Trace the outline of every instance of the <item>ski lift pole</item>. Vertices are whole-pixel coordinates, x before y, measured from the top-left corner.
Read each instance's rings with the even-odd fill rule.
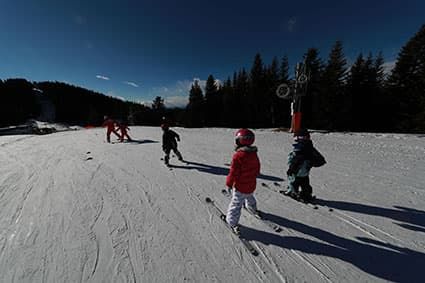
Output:
[[[290,131],[292,132],[296,132],[300,130],[301,128],[302,115],[301,108],[301,99],[302,95],[300,92],[300,86],[304,81],[305,74],[301,68],[300,64],[299,63],[296,65],[296,69],[294,93],[293,100],[291,104],[291,113],[292,117],[291,122],[291,127]]]

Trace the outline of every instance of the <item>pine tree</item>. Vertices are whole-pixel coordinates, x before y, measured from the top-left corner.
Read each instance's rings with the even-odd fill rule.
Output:
[[[189,102],[186,109],[187,117],[187,125],[190,127],[203,127],[204,123],[204,98],[202,90],[198,80],[195,80],[191,87],[189,97]]]
[[[270,66],[266,69],[265,76],[265,84],[267,87],[267,91],[265,101],[266,107],[268,107],[270,111],[266,111],[267,125],[264,126],[271,126],[275,127],[277,123],[277,114],[279,107],[279,99],[276,94],[276,91],[279,85],[280,78],[279,77],[279,64],[278,60],[275,56]]]
[[[383,54],[382,52],[379,52],[374,62],[374,66],[376,74],[376,80],[380,87],[384,87],[385,81],[384,59]]]
[[[217,126],[218,122],[218,117],[217,113],[221,112],[220,111],[220,106],[218,94],[218,86],[216,85],[216,81],[212,75],[209,75],[209,76],[206,82],[205,91],[205,125],[208,126]]]
[[[347,82],[347,91],[346,93],[350,100],[349,106],[350,110],[350,124],[346,127],[351,130],[355,130],[359,131],[362,127],[363,123],[363,118],[361,117],[365,114],[363,111],[363,106],[366,102],[364,98],[366,94],[366,88],[365,84],[367,75],[365,66],[366,66],[363,54],[359,54],[356,60],[352,66],[350,70]]]
[[[320,92],[320,108],[321,110],[319,120],[319,126],[328,129],[341,129],[349,122],[348,106],[349,102],[345,94],[345,85],[347,72],[346,61],[343,52],[342,41],[337,41],[334,45],[330,53],[328,61],[325,67],[321,81]]]
[[[247,101],[248,105],[248,112],[245,117],[249,118],[249,125],[252,127],[260,127],[265,125],[267,120],[266,116],[266,112],[270,110],[267,104],[266,94],[267,90],[265,86],[265,70],[261,56],[258,52],[255,57],[253,65],[250,72],[250,84]]]
[[[420,29],[407,43],[401,50],[398,56],[396,64],[388,81],[388,88],[393,102],[392,109],[395,119],[394,126],[397,131],[409,132],[413,131],[417,132],[421,132],[425,131],[425,43],[425,24]]]
[[[158,110],[163,110],[165,109],[164,100],[162,97],[158,96],[157,95],[153,101],[152,105],[152,109],[155,110],[160,111]]]
[[[289,81],[289,65],[288,58],[286,55],[282,58],[279,70],[279,83],[288,83]]]
[[[393,130],[391,122],[393,114],[391,111],[391,106],[392,102],[388,92],[385,89],[385,82],[386,76],[384,68],[384,60],[382,52],[379,52],[374,62],[374,69],[376,77],[375,80],[375,92],[373,104],[374,109],[372,122],[371,124],[371,128],[373,131],[386,132]]]
[[[222,126],[226,127],[230,127],[233,126],[234,122],[233,111],[232,112],[235,103],[234,101],[234,97],[232,83],[232,82],[229,76],[228,78],[224,83],[221,92],[222,92],[223,100],[223,105]]]
[[[321,118],[320,97],[320,82],[323,70],[323,63],[319,57],[319,53],[318,49],[314,48],[309,48],[304,55],[304,62],[308,77],[306,93],[305,97],[302,98],[302,126],[306,128],[315,128],[321,125],[317,123],[317,119]]]
[[[276,115],[276,123],[278,126],[290,128],[291,112],[291,105],[290,107],[291,101],[288,99],[283,99],[279,98],[277,101],[277,106],[275,107]],[[286,55],[282,58],[279,70],[279,85],[282,84],[287,84],[289,87],[289,65],[288,58]]]
[[[161,119],[161,117],[163,117],[165,113],[165,109],[164,100],[162,97],[158,96],[156,96],[152,104],[152,111],[153,119],[156,121],[160,121]]]

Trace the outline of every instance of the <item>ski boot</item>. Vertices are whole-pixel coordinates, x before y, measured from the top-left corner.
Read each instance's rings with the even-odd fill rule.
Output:
[[[283,192],[284,195],[292,198],[296,200],[299,200],[300,198],[299,193],[294,191],[290,189],[286,190],[288,191]]]
[[[179,161],[184,162],[183,158],[180,152],[176,152],[176,154],[178,158]]]
[[[241,236],[239,235],[241,234],[239,225],[233,225],[235,226],[230,226],[231,230],[232,228],[233,233],[237,235],[237,236]]]

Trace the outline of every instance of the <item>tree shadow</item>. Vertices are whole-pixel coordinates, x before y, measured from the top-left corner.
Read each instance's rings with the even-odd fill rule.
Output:
[[[244,226],[241,231],[246,239],[260,242],[266,245],[273,245],[285,249],[291,249],[306,253],[335,258],[342,260],[353,265],[367,273],[385,280],[397,282],[418,282],[422,276],[425,259],[425,254],[420,252],[386,243],[366,238],[357,238],[359,241],[352,240],[344,238],[318,228],[313,227],[272,214],[264,213],[264,217],[278,225],[315,238],[319,241],[296,236],[281,236],[271,233],[257,230]]]
[[[197,170],[201,172],[207,173],[215,175],[227,176],[229,172],[229,169],[227,168],[211,165],[190,161],[183,161],[188,165],[178,165],[170,164],[170,167],[174,168],[185,169],[193,170]],[[261,174],[256,178],[271,181],[283,181],[283,179],[278,177],[267,175]]]
[[[325,206],[341,210],[350,211],[359,213],[372,215],[384,217],[393,219],[405,223],[396,223],[401,227],[415,231],[424,232],[425,226],[425,211],[421,211],[415,209],[398,206],[394,206],[396,209],[385,208],[362,204],[341,201],[337,201],[321,199],[316,199],[316,204],[319,205],[325,205]]]

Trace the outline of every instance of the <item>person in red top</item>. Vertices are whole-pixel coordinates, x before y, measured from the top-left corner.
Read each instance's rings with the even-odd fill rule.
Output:
[[[107,116],[104,116],[104,121],[102,125],[102,127],[107,127],[107,135],[106,133],[107,138],[107,142],[110,143],[110,136],[112,132],[119,138],[121,138],[120,136],[115,129],[115,121]]]
[[[257,153],[257,147],[252,145],[255,139],[254,133],[248,129],[241,129],[237,131],[235,139],[236,145],[235,152],[233,156],[229,173],[226,179],[226,185],[232,192],[232,198],[227,211],[226,219],[227,223],[231,226],[235,233],[239,235],[239,228],[238,224],[241,213],[241,209],[244,204],[246,208],[255,213],[257,213],[257,205],[256,200],[253,194],[256,188],[256,179],[260,172],[260,162]]]

